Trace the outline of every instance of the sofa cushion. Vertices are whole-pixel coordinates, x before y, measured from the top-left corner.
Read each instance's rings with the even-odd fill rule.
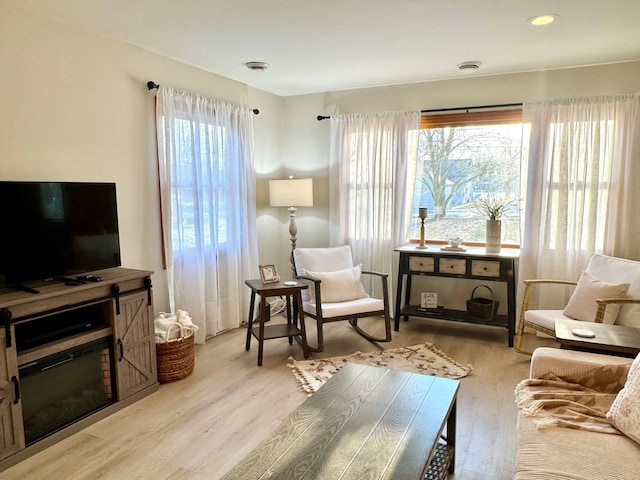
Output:
[[[634,441],[640,444],[640,355],[638,355],[631,366],[624,388],[617,395],[607,415],[607,419],[619,430]]]
[[[623,435],[614,435],[559,427],[537,428],[533,418],[527,417],[520,413],[518,417],[518,428],[516,468],[514,479],[519,480],[599,480],[615,478],[617,480],[637,480],[640,469],[640,446]]]
[[[625,298],[631,298],[640,299],[640,262],[626,259],[596,254],[591,256],[588,266],[586,269],[592,275],[604,281],[611,283],[629,283],[630,287]],[[640,328],[640,304],[625,304],[620,307],[619,313],[615,323]]]
[[[630,283],[615,284],[609,283],[602,280],[585,271],[581,275],[574,291],[562,314],[577,320],[594,322],[598,306],[597,299],[620,299],[624,297],[629,289]],[[605,324],[614,324],[620,308],[619,304],[609,304],[606,309],[603,320]]]

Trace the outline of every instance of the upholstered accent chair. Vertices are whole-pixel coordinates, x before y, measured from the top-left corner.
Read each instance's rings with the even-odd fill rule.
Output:
[[[555,320],[564,318],[592,322],[624,325],[640,328],[640,262],[598,254],[594,254],[590,259],[586,269],[577,281],[545,279],[530,279],[524,281],[525,287],[522,306],[515,340],[514,349],[518,352],[531,355],[531,351],[525,351],[522,347],[523,336],[526,327],[555,337]],[[553,309],[529,309],[529,305],[534,289],[544,284],[564,286],[571,285],[575,287],[567,305],[563,310]]]
[[[309,282],[309,289],[303,291],[303,308],[305,316],[315,319],[317,324],[317,347],[310,346],[311,351],[324,351],[324,342],[323,325],[326,323],[347,320],[360,335],[373,342],[391,342],[391,324],[388,285],[388,274],[362,270],[359,265],[354,265],[350,245],[345,246],[322,248],[296,248],[293,252],[294,266],[299,280]],[[358,324],[359,318],[382,316],[385,323],[385,337],[376,337],[364,331]],[[373,298],[368,295],[362,284],[362,275],[370,275],[378,278],[382,288],[382,298]]]

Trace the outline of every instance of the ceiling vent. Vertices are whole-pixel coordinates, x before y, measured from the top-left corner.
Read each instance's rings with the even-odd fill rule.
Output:
[[[265,62],[251,61],[253,62],[248,62],[245,64],[248,69],[255,71],[259,71],[261,72],[266,70],[269,66],[269,64]]]
[[[466,73],[470,73],[475,71],[479,69],[481,64],[481,62],[477,61],[469,61],[458,64],[457,66],[459,70]]]

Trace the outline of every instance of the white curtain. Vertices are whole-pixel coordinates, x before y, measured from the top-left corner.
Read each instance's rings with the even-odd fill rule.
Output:
[[[640,106],[638,93],[618,96],[572,99],[527,104],[523,105],[523,121],[531,124],[531,136],[526,174],[526,205],[524,213],[522,249],[520,264],[520,278],[554,278],[576,280],[594,252],[627,258],[640,259],[640,215],[636,212],[640,201]]]
[[[202,344],[205,338],[239,326],[248,313],[249,290],[244,284],[245,279],[254,277],[258,262],[256,234],[255,185],[253,166],[253,138],[252,111],[247,108],[161,86],[157,95],[157,127],[163,234],[171,310],[187,310],[199,328],[195,341]]]
[[[351,244],[355,262],[363,264],[363,268],[392,274],[397,267],[394,261],[393,248],[408,242],[413,194],[420,119],[420,111],[405,111],[363,114],[331,115],[330,175],[331,203],[330,225],[332,245]],[[371,293],[376,294],[370,283],[366,286]]]

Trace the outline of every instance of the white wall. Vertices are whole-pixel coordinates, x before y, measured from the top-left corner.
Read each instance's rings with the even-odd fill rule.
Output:
[[[148,92],[146,85],[148,80],[261,110],[254,123],[256,166],[262,168],[280,158],[279,120],[281,107],[279,98],[233,81],[130,46],[100,38],[0,2],[0,180],[113,181],[117,186],[122,262],[125,267],[154,270],[155,311],[168,310],[168,293],[162,261],[159,216],[159,201],[154,119],[154,91]]]

